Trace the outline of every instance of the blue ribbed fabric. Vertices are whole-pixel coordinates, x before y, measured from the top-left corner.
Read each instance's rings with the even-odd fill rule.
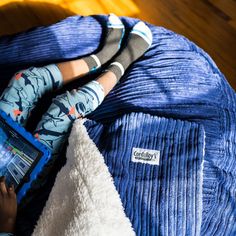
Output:
[[[191,122],[162,118],[141,113],[132,113],[129,115],[125,115],[114,122],[104,127],[102,124],[97,124],[93,121],[86,121],[85,125],[91,138],[92,138],[103,155],[113,177],[115,185],[119,193],[124,206],[126,214],[130,219],[135,231],[137,235],[200,235],[202,212],[202,190],[204,141],[204,130],[202,126]],[[140,148],[145,149],[144,153],[150,150],[156,150],[160,151],[160,156],[159,165],[152,165],[148,163],[138,163],[131,160],[133,148]]]
[[[123,114],[133,112],[142,112],[157,116],[192,122],[200,124],[204,127],[206,137],[203,176],[202,200],[203,208],[202,212],[201,235],[236,235],[236,118],[236,94],[210,57],[201,49],[184,37],[161,27],[150,25],[153,35],[153,45],[147,53],[130,67],[120,82],[104,101],[102,105],[88,117],[95,121],[109,124]],[[60,60],[78,57],[95,51],[98,47],[102,38],[102,34],[107,18],[106,16],[88,17],[74,16],[51,26],[38,28],[34,30],[14,36],[0,38],[0,67],[1,91],[6,85],[10,78],[17,70],[44,63],[50,63]],[[121,18],[128,32],[138,19],[127,18]]]

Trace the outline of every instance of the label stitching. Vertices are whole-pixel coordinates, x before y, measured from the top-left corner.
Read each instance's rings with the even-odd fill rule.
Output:
[[[160,155],[160,150],[158,150],[146,149],[133,147],[132,149],[132,153],[131,160],[133,162],[137,162],[145,164],[158,165],[159,165]]]

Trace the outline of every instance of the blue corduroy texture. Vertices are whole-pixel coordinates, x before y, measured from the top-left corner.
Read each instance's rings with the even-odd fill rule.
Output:
[[[153,45],[145,55],[132,65],[116,87],[108,96],[103,103],[89,118],[95,121],[108,124],[123,114],[133,112],[142,112],[157,116],[193,122],[200,124],[204,127],[206,137],[203,176],[202,202],[203,206],[201,229],[201,235],[236,235],[236,122],[236,94],[212,60],[204,51],[182,36],[161,27],[150,25],[153,35]],[[6,85],[10,78],[17,70],[40,64],[78,57],[93,52],[99,47],[107,18],[106,16],[86,17],[75,16],[48,27],[41,27],[31,31],[13,36],[0,38],[0,67],[1,91]],[[127,18],[122,18],[128,32],[138,19]]]
[[[96,121],[86,121],[85,124],[89,134],[105,158],[105,161],[114,179],[115,186],[119,193],[127,216],[128,216],[137,235],[200,235],[200,231],[202,218],[202,190],[204,141],[204,130],[202,126],[197,123],[163,118],[141,113],[132,113],[123,117],[108,125],[96,124]],[[133,148],[142,148],[147,152],[150,150],[156,150],[160,151],[160,159],[158,165],[150,165],[148,160],[146,163],[139,163],[131,161],[132,152]]]

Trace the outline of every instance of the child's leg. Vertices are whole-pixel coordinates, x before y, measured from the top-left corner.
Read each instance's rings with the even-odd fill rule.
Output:
[[[32,67],[26,70],[18,72],[11,80],[8,86],[4,91],[1,96],[0,101],[0,109],[9,115],[12,119],[16,121],[20,124],[24,126],[31,111],[34,107],[39,98],[46,92],[56,89],[61,86],[62,80],[61,73],[56,65],[50,65],[40,68]]]
[[[108,15],[107,28],[107,33],[104,42],[104,46],[99,52],[80,59],[68,62],[64,62],[57,64],[63,76],[64,83],[70,82],[79,76],[82,76],[89,72],[99,68],[105,63],[109,60],[118,52],[124,33],[125,29],[123,24],[118,17],[113,14]]]
[[[73,122],[76,118],[83,117],[95,110],[100,105],[104,98],[116,84],[128,66],[137,59],[144,54],[151,44],[152,40],[152,35],[150,29],[143,23],[139,22],[132,30],[126,47],[122,51],[119,56],[117,56],[108,68],[109,69],[96,80],[92,81],[79,89],[75,89],[59,96],[54,99],[52,104],[38,125],[35,131],[35,136],[52,150],[53,154],[57,154],[65,141],[66,141]]]
[[[82,87],[78,90],[73,90],[65,93],[56,97],[53,101],[47,112],[43,116],[36,129],[34,133],[35,137],[38,139],[52,150],[53,154],[57,154],[65,141],[66,141],[68,136],[74,120],[78,118],[86,115],[90,113],[95,110],[98,105],[100,105],[104,98],[104,92],[102,86],[96,81],[92,81]]]
[[[97,54],[92,55],[79,59],[59,63],[56,65],[52,64],[41,68],[32,67],[26,70],[16,73],[10,82],[10,83],[1,96],[0,101],[0,109],[2,110],[10,116],[21,125],[25,125],[31,111],[35,106],[39,98],[41,98],[44,93],[57,89],[64,84],[84,75],[90,71],[96,69],[113,57],[118,50],[121,42],[124,31],[124,26],[117,16],[113,15],[108,16],[107,33],[104,46]]]

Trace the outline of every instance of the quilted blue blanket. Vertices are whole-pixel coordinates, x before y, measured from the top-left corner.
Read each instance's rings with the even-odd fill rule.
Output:
[[[150,25],[153,35],[153,44],[146,54],[131,66],[120,82],[106,98],[99,108],[89,116],[89,120],[85,124],[89,134],[103,155],[115,182],[116,187],[120,195],[126,214],[129,218],[137,235],[236,235],[236,93],[230,86],[211,58],[201,49],[184,37],[161,27]],[[102,41],[106,16],[86,17],[74,16],[48,27],[41,27],[17,35],[0,38],[0,68],[1,92],[15,71],[34,65],[40,65],[79,57],[96,51]],[[157,149],[160,153],[159,165],[153,165],[137,162],[132,162],[127,158],[133,155],[129,145],[145,149]],[[122,19],[128,31],[138,20],[126,17]],[[32,227],[33,221],[33,213],[25,209],[22,214]],[[45,104],[41,108],[40,114],[45,110]],[[50,184],[45,187],[49,189],[53,182],[53,177]],[[42,206],[34,215],[40,214]],[[60,165],[54,167],[56,173]],[[45,202],[39,197],[38,201]],[[77,84],[86,82],[82,80]]]

